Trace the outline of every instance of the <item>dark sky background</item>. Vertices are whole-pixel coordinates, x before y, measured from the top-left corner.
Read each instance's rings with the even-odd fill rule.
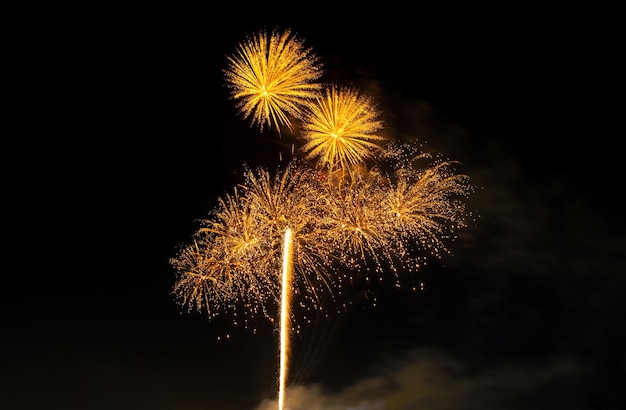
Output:
[[[354,85],[379,101],[388,136],[424,140],[428,149],[460,162],[478,190],[467,202],[478,218],[451,246],[452,254],[425,267],[413,278],[425,288],[416,293],[383,285],[370,291],[379,303],[354,294],[347,312],[318,319],[295,339],[289,396],[294,410],[624,409],[626,372],[626,270],[623,208],[624,64],[621,60],[623,31],[613,10],[446,10],[442,13],[390,8],[332,14],[328,9],[256,10],[239,3],[212,10],[37,10],[16,16],[17,26],[10,34],[5,85],[10,88],[3,150],[3,244],[1,248],[2,306],[0,409],[266,410],[276,408],[278,336],[269,323],[260,322],[256,334],[198,314],[182,312],[170,293],[176,277],[168,261],[222,196],[240,181],[243,164],[276,166],[281,144],[273,132],[260,133],[238,115],[223,83],[226,57],[247,34],[273,27],[292,29],[322,59],[327,79]]]

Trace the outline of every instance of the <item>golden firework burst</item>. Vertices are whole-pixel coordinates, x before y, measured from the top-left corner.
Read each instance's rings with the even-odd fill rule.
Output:
[[[379,113],[373,99],[368,97],[349,87],[339,87],[332,84],[316,99],[316,103],[311,104],[303,120],[303,137],[306,141],[302,149],[306,153],[308,158],[317,158],[319,162],[331,170],[342,169],[347,170],[371,156],[380,146],[376,143],[386,139],[374,133],[383,127],[382,121],[378,120]]]
[[[322,206],[327,202],[322,196],[320,175],[317,171],[294,161],[273,176],[265,169],[252,170],[246,169],[243,183],[231,194],[219,199],[219,206],[201,224],[193,244],[182,248],[171,262],[178,273],[178,280],[174,289],[180,304],[191,310],[207,310],[213,315],[238,305],[255,314],[260,312],[268,316],[268,305],[276,304],[279,292],[283,237],[288,227],[293,234],[295,281],[296,292],[301,294],[315,306],[318,292],[332,287],[333,278],[328,272],[332,267],[330,242],[325,239],[324,227],[319,223]]]
[[[225,77],[233,99],[238,100],[238,107],[245,118],[251,117],[253,124],[257,124],[261,129],[274,126],[280,134],[280,126],[284,125],[292,130],[292,124],[289,115],[300,118],[304,109],[317,94],[322,85],[315,82],[321,75],[321,65],[317,56],[299,39],[289,30],[280,31],[275,30],[271,32],[262,31],[240,43],[235,55],[227,57],[229,65],[225,72]]]
[[[241,306],[252,316],[260,312],[265,313],[265,307],[268,300],[273,300],[278,292],[278,285],[272,271],[274,263],[263,235],[258,229],[258,222],[252,213],[247,197],[241,198],[235,188],[233,194],[220,198],[218,207],[213,211],[211,219],[201,220],[201,228],[196,232],[193,244],[182,248],[172,262],[179,276],[173,291],[180,304],[190,310],[207,311],[212,317],[224,310],[236,310]]]
[[[467,175],[455,173],[453,167],[459,163],[452,161],[436,161],[426,168],[400,168],[390,177],[388,186],[381,201],[382,217],[385,231],[391,239],[388,243],[392,243],[398,255],[411,255],[410,248],[420,247],[421,254],[439,257],[447,248],[446,242],[454,236],[459,229],[467,226],[467,215],[464,199],[474,191]],[[408,243],[412,244],[409,246],[402,245]]]

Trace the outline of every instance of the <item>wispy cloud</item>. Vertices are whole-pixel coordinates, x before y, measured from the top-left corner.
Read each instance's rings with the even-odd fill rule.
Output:
[[[476,367],[437,350],[422,349],[413,351],[401,362],[388,362],[380,367],[380,376],[362,379],[339,391],[332,391],[319,384],[291,387],[287,392],[287,406],[289,410],[405,410],[426,409],[430,410],[517,409],[539,409],[570,408],[562,400],[568,397],[572,406],[585,401],[587,392],[575,389],[577,383],[589,376],[593,371],[593,366],[577,357],[556,357],[540,362],[511,361],[494,366]],[[265,400],[254,410],[274,410],[277,405],[275,400]]]

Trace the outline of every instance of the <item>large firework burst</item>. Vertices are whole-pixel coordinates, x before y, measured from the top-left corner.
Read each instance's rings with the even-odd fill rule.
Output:
[[[341,169],[347,170],[372,156],[379,147],[379,143],[385,138],[375,134],[384,125],[378,118],[379,113],[375,103],[372,99],[347,86],[341,87],[331,85],[316,99],[316,103],[310,105],[302,123],[303,137],[306,142],[302,149],[310,158],[315,158],[326,167],[332,170]]]
[[[342,266],[356,271],[372,262],[380,273],[389,268],[418,269],[419,260],[426,255],[439,257],[458,229],[466,226],[466,213],[463,198],[472,192],[467,175],[454,173],[454,162],[437,160],[422,168],[415,168],[411,160],[393,160],[389,169],[375,168],[351,173],[349,178],[334,179],[295,160],[273,175],[265,169],[246,170],[244,182],[231,194],[219,199],[219,205],[202,224],[192,244],[182,248],[172,262],[179,276],[174,290],[181,304],[189,309],[206,310],[212,315],[239,306],[246,313],[254,315],[261,313],[272,318],[267,305],[276,305],[279,297],[283,236],[288,227],[293,234],[294,291],[302,296],[309,308],[320,308],[318,293],[331,290],[342,284],[336,273]],[[395,145],[394,152],[412,153],[411,147],[399,148]]]
[[[422,153],[418,153],[412,144],[401,145],[392,143],[385,147],[376,158],[376,165],[370,169],[359,167],[359,172],[352,172],[349,178],[339,178],[331,184],[326,185],[325,197],[329,202],[326,212],[323,216],[327,234],[335,249],[341,249],[339,257],[344,265],[357,269],[368,263],[373,263],[380,273],[388,269],[395,271],[399,267],[410,270],[418,270],[421,260],[428,256],[439,257],[448,250],[447,243],[452,240],[460,229],[466,227],[468,214],[463,200],[474,191],[468,176],[456,172],[457,162],[434,158]]]
[[[295,279],[294,284],[300,293],[315,306],[318,292],[332,288],[333,276],[328,274],[332,266],[333,251],[322,224],[320,214],[328,201],[320,188],[322,179],[319,172],[294,161],[273,175],[265,169],[246,170],[244,182],[233,193],[220,198],[218,207],[201,223],[202,227],[197,232],[193,243],[182,248],[172,262],[179,276],[174,291],[181,305],[215,315],[225,310],[233,310],[239,305],[245,313],[255,314],[262,313],[269,317],[267,306],[276,304],[279,292],[282,244],[284,233],[288,227],[293,235]]]
[[[466,175],[455,174],[453,161],[436,161],[418,168],[414,160],[426,158],[411,146],[381,145],[385,138],[377,133],[383,127],[375,101],[350,87],[331,85],[325,88],[315,82],[321,75],[318,57],[288,30],[258,33],[239,45],[236,55],[228,57],[229,66],[225,73],[227,84],[245,119],[251,117],[253,125],[293,129],[291,118],[299,119],[304,143],[301,149],[307,157],[318,161],[316,170],[295,159],[273,175],[265,169],[246,170],[242,184],[218,201],[218,207],[204,220],[192,243],[181,248],[171,262],[177,274],[174,292],[180,304],[190,310],[207,311],[211,317],[225,311],[233,311],[236,324],[239,311],[244,314],[243,322],[262,314],[273,322],[276,309],[280,305],[281,355],[279,397],[279,410],[284,410],[291,320],[291,295],[301,295],[300,307],[321,308],[319,292],[333,290],[343,284],[339,269],[358,270],[374,261],[376,275],[382,275],[387,267],[397,273],[397,267],[417,269],[424,254],[439,256],[457,229],[467,225],[463,198],[473,191]]]

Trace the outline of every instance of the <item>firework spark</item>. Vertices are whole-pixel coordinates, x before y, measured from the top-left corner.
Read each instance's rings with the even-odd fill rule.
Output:
[[[348,87],[338,87],[333,85],[326,88],[325,93],[316,99],[317,104],[311,104],[303,120],[303,137],[307,143],[301,149],[307,153],[309,158],[316,158],[323,164],[332,170],[339,168],[346,170],[362,162],[380,147],[375,143],[385,140],[382,136],[375,135],[375,132],[382,128],[382,122],[377,119],[379,113],[372,99]]]
[[[264,126],[275,127],[280,133],[280,124],[293,129],[288,114],[299,118],[303,113],[303,108],[309,105],[311,99],[315,98],[321,85],[315,82],[321,75],[321,65],[318,57],[288,30],[281,32],[275,30],[270,33],[261,31],[255,36],[249,36],[244,42],[240,43],[236,55],[228,57],[229,66],[225,73],[227,84],[231,90],[232,99],[239,100],[238,107],[245,118],[251,117],[253,124],[258,124],[262,130]]]

